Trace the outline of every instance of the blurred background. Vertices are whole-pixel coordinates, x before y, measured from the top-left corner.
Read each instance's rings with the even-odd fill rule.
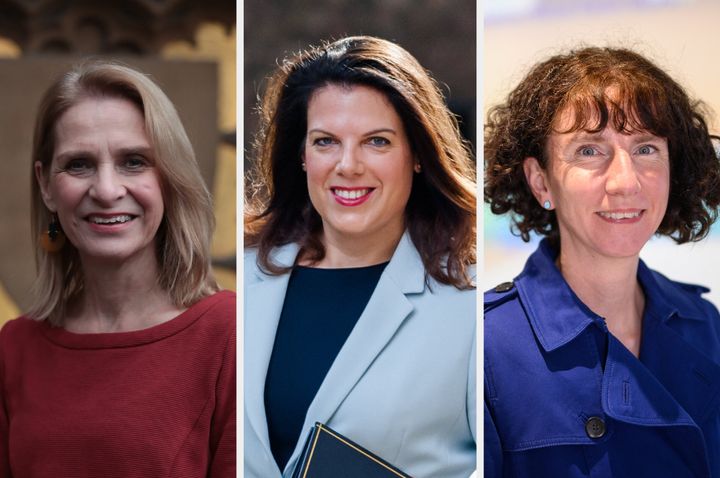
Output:
[[[246,171],[252,159],[252,141],[258,126],[256,111],[257,99],[264,92],[265,82],[283,58],[304,50],[310,45],[320,45],[323,40],[332,40],[351,35],[374,35],[396,42],[413,54],[438,82],[451,110],[460,117],[462,131],[468,141],[475,142],[476,121],[476,0],[458,0],[450,2],[435,0],[365,0],[361,1],[335,0],[302,1],[298,0],[244,0],[244,142]]]
[[[137,68],[152,76],[174,103],[192,142],[204,177],[214,195],[217,224],[212,249],[215,273],[224,288],[235,290],[236,222],[236,5],[234,0],[106,0],[102,2],[67,0],[0,0],[0,86],[3,90],[0,105],[0,162],[3,166],[0,173],[0,324],[20,314],[29,304],[29,291],[35,275],[34,250],[36,239],[30,236],[31,141],[35,114],[41,96],[53,80],[71,65],[88,57],[111,58]]]
[[[720,17],[720,2],[713,0],[610,0],[599,2],[592,0],[484,0],[483,89],[483,119],[488,108],[502,101],[535,63],[550,56],[582,45],[617,46],[632,48],[651,59],[685,87],[692,97],[703,100],[714,112],[710,127],[713,133],[720,134],[720,63],[717,58],[720,41],[717,22]],[[713,291],[705,296],[720,307],[720,224],[716,224],[709,237],[698,243],[679,246],[667,238],[653,238],[640,254],[648,265],[675,280],[706,285]],[[484,272],[480,283],[485,290],[519,275],[528,255],[537,247],[537,237],[529,245],[510,233],[510,225],[506,217],[495,216],[485,206],[484,223]]]

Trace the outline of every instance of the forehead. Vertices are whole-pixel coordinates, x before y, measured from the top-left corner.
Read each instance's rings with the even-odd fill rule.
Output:
[[[320,125],[342,127],[363,127],[373,125],[377,127],[398,127],[402,123],[395,109],[385,94],[374,88],[362,85],[346,85],[330,84],[317,89],[311,96],[308,105],[308,129]]]

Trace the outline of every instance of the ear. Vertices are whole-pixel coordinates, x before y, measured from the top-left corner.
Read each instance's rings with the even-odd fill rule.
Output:
[[[528,184],[534,196],[541,205],[546,201],[554,202],[550,190],[546,171],[541,167],[536,157],[526,157],[523,163],[523,169]]]
[[[34,164],[34,170],[36,179],[40,188],[42,199],[47,208],[52,212],[56,211],[55,203],[49,190],[49,178],[46,176],[40,161],[36,161]]]

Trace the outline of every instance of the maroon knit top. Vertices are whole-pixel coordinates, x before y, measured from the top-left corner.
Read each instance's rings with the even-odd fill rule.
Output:
[[[236,357],[235,292],[222,291],[200,301],[172,320],[141,331],[95,334],[77,334],[23,317],[9,322],[0,330],[0,477],[45,478],[70,477],[164,478],[235,477],[235,385]]]

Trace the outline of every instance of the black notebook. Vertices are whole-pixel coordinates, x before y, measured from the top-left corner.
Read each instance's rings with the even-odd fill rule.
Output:
[[[372,453],[321,423],[316,423],[310,432],[297,465],[291,478],[411,478],[411,477]]]

